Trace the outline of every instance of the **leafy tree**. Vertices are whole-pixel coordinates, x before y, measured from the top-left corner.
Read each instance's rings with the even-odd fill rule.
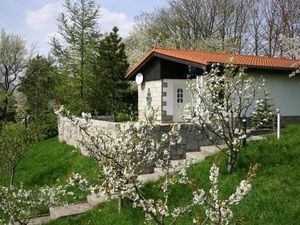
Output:
[[[118,33],[118,28],[114,26],[113,30],[102,39],[99,42],[98,46],[96,50],[96,56],[93,62],[93,72],[95,75],[95,80],[91,81],[94,83],[90,105],[95,110],[99,113],[104,113],[115,114],[123,108],[125,103],[124,98],[128,93],[128,83],[124,81],[124,77],[129,66],[125,52],[125,46],[121,38]]]
[[[7,34],[4,30],[1,30],[0,35],[0,94],[2,95],[1,99],[0,110],[0,121],[5,121],[7,118],[7,113],[9,108],[10,100],[14,92],[20,84],[19,79],[28,62],[30,58],[30,53],[29,55],[26,46],[26,41],[22,37],[15,35],[11,34]]]
[[[27,97],[27,106],[29,110],[36,118],[42,113],[48,111],[49,107],[49,102],[55,98],[54,87],[55,89],[55,75],[56,71],[54,65],[53,67],[51,61],[38,55],[37,57],[33,59],[28,63],[28,67],[26,71],[25,76],[21,78],[22,83],[20,87],[20,91]]]
[[[25,156],[31,149],[33,145],[40,138],[36,131],[30,127],[26,127],[18,124],[13,125],[5,125],[0,132],[0,157],[1,161],[0,162],[0,172],[8,171],[12,172],[11,173],[10,185],[14,185],[15,177],[15,172],[16,168]]]
[[[55,36],[51,41],[53,55],[55,56],[62,70],[61,74],[67,76],[66,80],[68,81],[68,95],[71,95],[71,102],[67,102],[74,110],[81,111],[86,110],[87,107],[86,102],[90,88],[87,80],[91,79],[89,68],[89,57],[96,41],[99,36],[97,29],[97,21],[99,17],[99,8],[93,0],[79,0],[73,1],[69,0],[65,0],[64,6],[65,10],[65,13],[61,13],[57,19],[59,37],[64,41],[60,42]]]

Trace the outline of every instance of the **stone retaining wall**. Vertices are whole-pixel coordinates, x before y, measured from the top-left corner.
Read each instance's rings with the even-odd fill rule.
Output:
[[[202,133],[197,130],[194,125],[182,123],[180,133],[182,140],[182,142],[171,150],[171,159],[184,159],[186,152],[190,152],[199,151],[201,146],[206,146],[211,144],[208,138]],[[78,128],[68,119],[64,117],[60,117],[58,120],[58,133],[59,141],[79,148],[79,143],[82,139],[82,136]],[[108,131],[114,136],[117,132],[117,126],[120,126],[122,130],[128,128],[128,123],[119,123],[111,122],[96,120],[91,120],[92,125],[99,129],[103,129]],[[172,126],[169,124],[162,124],[158,132],[168,132]]]

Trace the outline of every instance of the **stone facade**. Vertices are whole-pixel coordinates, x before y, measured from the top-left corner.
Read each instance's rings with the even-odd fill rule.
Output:
[[[138,87],[138,110],[139,120],[143,120],[150,110],[151,108],[155,110],[156,112],[158,122],[159,121],[161,121],[162,117],[162,82],[163,81],[160,80],[156,81],[149,81],[145,82]]]

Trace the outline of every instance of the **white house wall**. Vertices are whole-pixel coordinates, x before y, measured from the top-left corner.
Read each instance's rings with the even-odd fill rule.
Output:
[[[143,120],[145,117],[150,111],[149,112],[149,107],[147,101],[147,97],[148,93],[150,93],[151,101],[151,108],[152,108],[156,111],[157,115],[157,121],[161,121],[162,101],[162,80],[157,80],[155,81],[149,81],[145,82],[141,85],[138,86],[138,108],[139,120]]]
[[[183,122],[183,120],[179,118],[181,116],[177,113],[179,115],[175,115],[175,109],[177,102],[176,103],[175,89],[179,87],[183,89],[184,89],[184,97],[187,103],[188,102],[189,102],[190,97],[189,92],[187,89],[187,80],[181,79],[163,79],[163,112],[162,110],[163,116],[164,116],[173,122]]]
[[[265,79],[265,86],[269,89],[271,98],[274,103],[276,108],[280,108],[281,114],[283,116],[300,116],[300,76],[290,77],[286,74],[272,74],[271,72],[268,74],[264,74],[260,76],[254,74],[254,77],[259,78],[261,77]]]

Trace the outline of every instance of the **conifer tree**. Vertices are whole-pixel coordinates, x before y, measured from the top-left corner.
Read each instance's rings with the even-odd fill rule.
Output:
[[[109,114],[114,115],[124,107],[124,103],[123,99],[127,93],[128,87],[128,83],[124,81],[124,77],[129,66],[125,52],[125,46],[121,38],[118,33],[118,27],[113,27],[112,31],[99,41],[98,46],[95,53],[96,57],[93,62],[94,68],[93,74],[94,72],[96,79],[94,82],[93,91],[93,98],[91,98],[91,104],[93,109],[102,114],[105,113]]]
[[[253,112],[251,114],[251,122],[254,127],[258,129],[261,128],[271,128],[273,127],[274,117],[274,106],[271,101],[270,99],[269,92],[266,90],[265,89],[263,98],[261,98],[257,100],[256,101]]]

